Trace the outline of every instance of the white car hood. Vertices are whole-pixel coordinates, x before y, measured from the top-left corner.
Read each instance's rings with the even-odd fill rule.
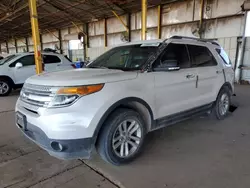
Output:
[[[125,72],[120,70],[102,69],[91,69],[85,68],[83,69],[78,69],[63,71],[58,72],[44,73],[40,75],[37,75],[33,76],[26,80],[26,83],[37,85],[54,86],[70,86],[85,85],[114,82],[126,80],[134,79],[138,76],[136,71]]]

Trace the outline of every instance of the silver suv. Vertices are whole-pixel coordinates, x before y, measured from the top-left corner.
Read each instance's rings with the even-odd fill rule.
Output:
[[[62,159],[89,158],[95,147],[102,158],[110,163],[117,165],[131,161],[140,153],[146,134],[152,131],[187,119],[205,112],[210,112],[219,119],[225,118],[228,113],[234,88],[233,84],[234,74],[229,58],[221,46],[215,42],[184,37],[176,36],[166,40],[144,41],[129,43],[114,48],[99,57],[83,69],[51,73],[47,73],[29,78],[25,83],[16,105],[16,124],[25,135],[54,156]]]

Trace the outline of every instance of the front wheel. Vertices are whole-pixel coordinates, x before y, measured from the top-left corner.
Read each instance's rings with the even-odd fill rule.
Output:
[[[3,96],[8,96],[10,93],[12,89],[11,85],[9,81],[5,79],[0,79],[0,97]]]
[[[223,88],[222,88],[218,96],[214,106],[214,109],[213,109],[215,117],[219,120],[221,120],[223,119],[228,115],[231,103],[231,94],[230,90],[226,87],[225,87]]]
[[[122,109],[118,109],[112,114],[110,116],[103,126],[104,126],[99,137],[97,145],[97,149],[102,158],[106,161],[110,163],[115,165],[119,165],[127,163],[133,160],[141,152],[143,143],[144,143],[145,133],[146,133],[144,123],[140,116],[136,111],[130,109],[126,109],[120,108]]]

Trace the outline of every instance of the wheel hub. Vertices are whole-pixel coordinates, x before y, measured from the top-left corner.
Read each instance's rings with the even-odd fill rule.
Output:
[[[142,131],[140,126],[138,122],[134,120],[124,120],[117,128],[113,136],[112,143],[112,147],[114,152],[118,157],[125,158],[131,156],[138,148],[141,141],[142,135]]]

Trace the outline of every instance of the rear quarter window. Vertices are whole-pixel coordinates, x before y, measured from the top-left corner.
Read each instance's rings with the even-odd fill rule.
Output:
[[[218,48],[220,49],[216,49],[217,52],[223,61],[226,65],[231,65],[232,64],[230,58],[229,57],[223,48]]]

